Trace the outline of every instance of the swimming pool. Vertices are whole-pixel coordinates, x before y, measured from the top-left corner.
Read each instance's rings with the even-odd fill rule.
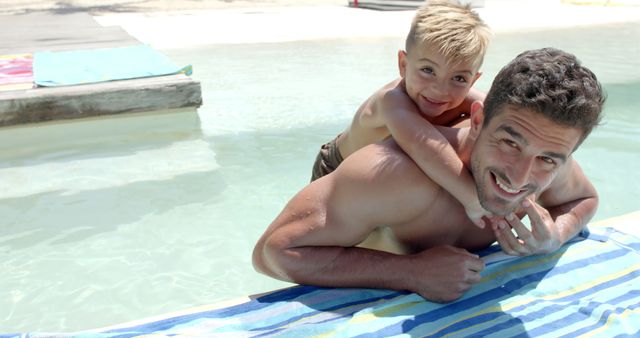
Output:
[[[402,45],[401,39],[373,38],[244,45],[224,45],[165,51],[177,64],[194,64],[194,77],[202,82],[204,103],[198,112],[170,112],[52,124],[0,130],[0,260],[0,332],[21,331],[61,331],[94,328],[288,286],[253,272],[250,254],[256,239],[294,193],[307,183],[318,146],[342,130],[350,120],[356,107],[374,90],[397,75],[395,53]],[[486,58],[483,76],[477,85],[486,90],[498,69],[522,50],[553,45],[574,53],[601,78],[609,95],[604,122],[575,154],[601,194],[601,204],[596,220],[640,209],[640,116],[634,111],[640,105],[640,61],[635,57],[639,52],[640,23],[565,30],[497,35]]]

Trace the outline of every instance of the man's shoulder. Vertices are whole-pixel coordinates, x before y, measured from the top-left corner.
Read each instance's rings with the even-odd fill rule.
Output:
[[[430,205],[442,189],[426,176],[417,166],[395,143],[392,139],[387,139],[381,142],[364,147],[351,155],[326,179],[328,207],[329,212],[334,219],[348,220],[355,219],[365,224],[386,225],[404,224],[425,212],[425,205]]]
[[[429,185],[433,183],[422,171],[408,155],[403,151],[393,139],[390,137],[382,141],[364,147],[350,155],[340,166],[341,175],[348,178],[372,182],[379,185],[388,184],[399,186]]]
[[[594,190],[592,184],[582,170],[578,162],[571,155],[566,162],[558,172],[554,178],[546,188],[541,192],[540,196],[541,204],[546,207],[550,207],[558,205],[574,199],[585,194],[588,194]]]

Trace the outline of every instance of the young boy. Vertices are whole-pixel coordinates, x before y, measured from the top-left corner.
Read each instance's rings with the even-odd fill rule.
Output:
[[[398,51],[399,78],[379,89],[360,106],[350,126],[333,140],[322,146],[313,167],[312,181],[334,171],[343,160],[357,150],[369,144],[375,143],[391,135],[401,147],[428,176],[448,191],[463,204],[469,217],[480,227],[485,226],[481,216],[490,215],[480,206],[473,179],[445,138],[437,131],[434,125],[453,125],[466,118],[471,102],[484,99],[484,94],[470,89],[481,74],[479,70],[491,35],[490,29],[469,6],[451,1],[430,1],[417,10],[406,40],[405,51]]]

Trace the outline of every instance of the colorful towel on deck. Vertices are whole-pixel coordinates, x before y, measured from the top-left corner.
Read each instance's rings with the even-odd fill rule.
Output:
[[[39,86],[59,86],[84,84],[118,80],[168,75],[183,73],[191,75],[191,65],[181,68],[174,65],[168,57],[144,44],[126,47],[86,50],[51,52],[35,52],[34,57],[34,65],[35,83]]]
[[[599,230],[598,234],[566,245],[553,254],[520,258],[507,258],[494,246],[481,253],[487,265],[481,282],[460,300],[447,304],[438,304],[426,301],[416,294],[386,290],[364,289],[337,289],[300,286],[281,290],[234,305],[215,309],[198,309],[151,320],[117,326],[83,333],[56,335],[56,337],[71,336],[129,337],[151,334],[155,337],[182,335],[208,337],[252,337],[271,336],[294,337],[387,337],[399,335],[415,337],[576,337],[621,337],[640,336],[640,239],[609,228]],[[29,337],[49,336],[46,334],[28,334]]]
[[[33,88],[33,71],[32,64],[33,58],[32,54],[13,54],[11,55],[0,55],[0,91]]]

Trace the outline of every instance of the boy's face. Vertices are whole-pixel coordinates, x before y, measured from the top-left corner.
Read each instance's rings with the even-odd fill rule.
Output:
[[[401,50],[398,56],[400,75],[405,81],[407,93],[425,116],[430,117],[435,117],[461,104],[471,87],[482,73],[478,72],[480,60],[470,63],[450,64],[446,58],[435,48],[418,46],[414,46],[409,54]]]

